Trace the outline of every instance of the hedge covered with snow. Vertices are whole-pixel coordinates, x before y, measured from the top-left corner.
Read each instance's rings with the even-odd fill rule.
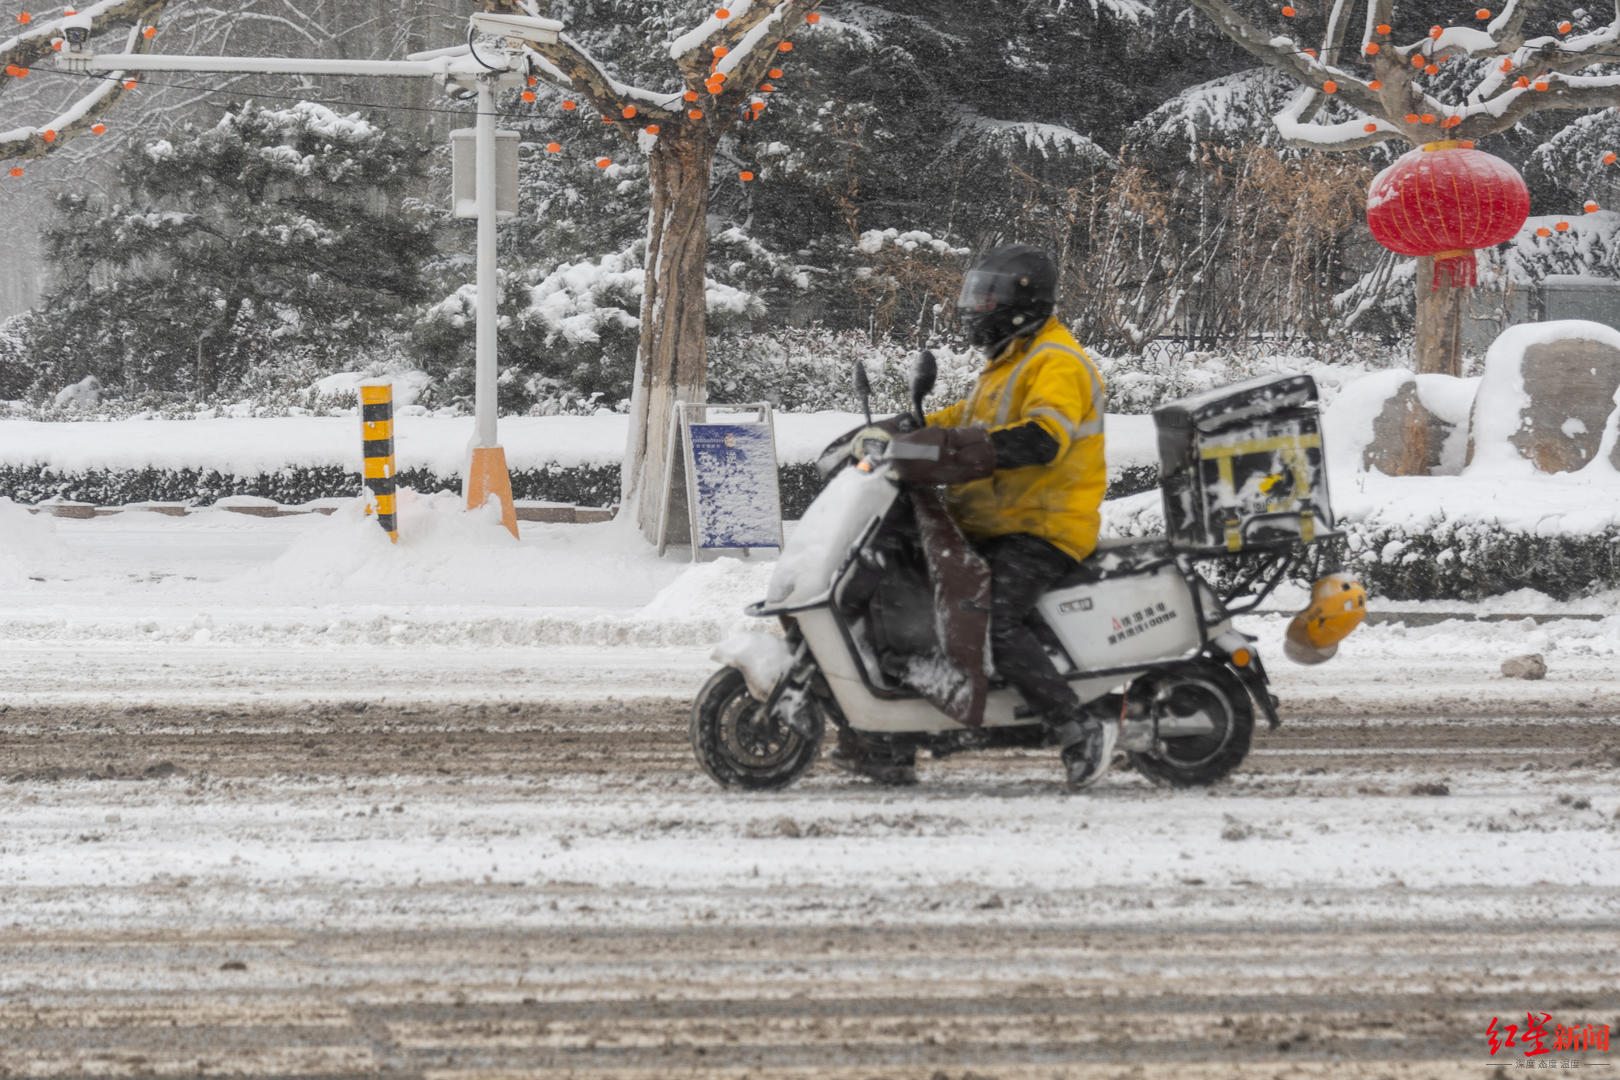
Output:
[[[64,474],[43,466],[0,466],[0,495],[25,505],[57,500],[115,507],[148,502],[171,502],[207,506],[230,496],[252,496],[291,506],[319,499],[354,496],[360,489],[360,473],[337,466],[300,466],[243,476],[211,470],[145,468],[127,471],[96,469]],[[511,470],[514,499],[602,507],[616,506],[620,492],[620,470],[617,462]],[[812,463],[787,463],[778,469],[784,517],[797,520],[821,486]],[[459,475],[441,475],[427,468],[402,469],[398,475],[400,486],[427,493],[461,488]],[[1110,496],[1124,496],[1155,487],[1157,481],[1156,468],[1128,466],[1111,477]]]
[[[1620,587],[1620,526],[1613,525],[1589,534],[1539,535],[1491,523],[1457,520],[1416,530],[1391,523],[1372,527],[1350,525],[1345,561],[1374,595],[1399,600],[1459,599],[1472,601],[1521,589],[1532,589],[1562,600]]]
[[[146,502],[170,502],[207,506],[231,496],[254,496],[285,505],[300,505],[317,499],[350,497],[360,492],[361,473],[338,466],[299,466],[248,475],[192,468],[169,469],[147,468],[125,471],[97,469],[66,473],[38,465],[0,467],[0,493],[23,505],[58,500],[116,507]],[[589,506],[608,506],[618,502],[620,469],[614,464],[512,470],[511,477],[515,499],[567,503]],[[398,472],[400,486],[423,492],[461,489],[459,475],[442,476],[429,469],[413,468]]]
[[[1620,502],[1604,510],[1611,520],[1601,523],[1576,520],[1534,522],[1512,514],[1480,516],[1479,509],[1489,501],[1465,489],[1450,499],[1438,500],[1431,490],[1416,498],[1404,499],[1395,492],[1402,481],[1385,479],[1385,483],[1340,500],[1338,529],[1346,535],[1333,551],[1375,597],[1396,601],[1449,600],[1472,601],[1529,588],[1561,600],[1620,588],[1620,519]],[[1163,517],[1157,493],[1143,493],[1104,504],[1104,535],[1143,536],[1163,533]],[[1223,572],[1220,560],[1212,560],[1205,569],[1219,580]],[[1473,510],[1460,509],[1472,500]]]
[[[358,493],[361,441],[357,417],[303,417],[88,421],[68,423],[0,419],[0,496],[29,504],[55,499],[114,507],[144,502],[176,502],[206,506],[228,496],[256,496],[289,505]],[[619,465],[629,423],[623,414],[502,418],[500,428],[516,499],[609,507],[617,502],[620,488]],[[419,491],[458,490],[472,422],[466,418],[426,415],[422,410],[402,414],[395,424],[399,483]],[[831,412],[776,415],[775,426],[784,512],[791,519],[799,516],[820,485],[812,461],[831,440],[865,422],[858,414]],[[1156,484],[1155,446],[1149,417],[1109,417],[1112,491],[1121,494],[1144,490]]]

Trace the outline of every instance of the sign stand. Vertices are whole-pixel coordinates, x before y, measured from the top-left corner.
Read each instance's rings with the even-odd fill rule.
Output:
[[[727,551],[739,551],[746,558],[751,548],[783,548],[783,530],[772,409],[769,403],[730,406],[676,402],[673,411],[658,530],[660,555],[666,550],[669,511],[675,491],[676,440],[681,443],[693,561],[701,561]],[[753,414],[751,418],[725,416],[710,418],[711,411],[726,414]]]

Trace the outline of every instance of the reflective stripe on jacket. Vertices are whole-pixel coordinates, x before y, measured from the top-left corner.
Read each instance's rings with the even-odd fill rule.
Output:
[[[1087,355],[1059,321],[1052,317],[1035,336],[1021,339],[987,364],[967,399],[928,415],[929,425],[987,427],[991,432],[1035,422],[1059,443],[1058,454],[1050,463],[996,471],[991,477],[947,488],[946,504],[967,535],[976,540],[1023,532],[1045,539],[1078,560],[1094,551],[1100,525],[1100,507],[1106,488],[1103,423],[1105,385]]]

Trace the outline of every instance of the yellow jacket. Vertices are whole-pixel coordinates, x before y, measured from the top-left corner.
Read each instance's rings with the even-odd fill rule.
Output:
[[[1089,357],[1057,319],[1051,317],[1036,335],[1020,339],[988,363],[967,399],[928,415],[930,426],[980,426],[994,432],[1035,421],[1059,444],[1058,454],[1050,463],[996,471],[991,477],[948,487],[945,502],[969,538],[977,540],[1024,532],[1045,539],[1078,560],[1094,551],[1100,524],[1100,507],[1106,488],[1103,423],[1105,386]]]

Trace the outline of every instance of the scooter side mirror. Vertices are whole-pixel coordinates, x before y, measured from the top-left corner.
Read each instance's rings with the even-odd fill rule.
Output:
[[[854,368],[854,374],[855,388],[868,425],[872,424],[872,417],[870,404],[871,392],[871,387],[865,367],[861,362],[857,361]]]
[[[914,417],[920,427],[925,423],[923,408],[923,402],[931,392],[936,384],[938,371],[936,358],[931,350],[922,350],[914,360],[910,372],[910,392]]]

